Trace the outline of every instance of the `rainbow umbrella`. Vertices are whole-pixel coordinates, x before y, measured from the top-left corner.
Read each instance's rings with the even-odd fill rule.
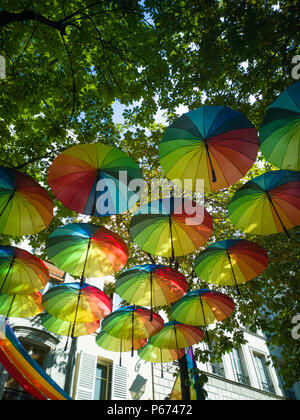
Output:
[[[178,355],[176,349],[167,349],[154,346],[148,342],[146,345],[138,350],[138,354],[140,358],[146,361],[153,363],[167,363],[178,359]],[[185,353],[184,349],[179,349],[179,358],[182,358],[185,354]]]
[[[135,187],[130,187],[132,180],[142,179],[142,173],[138,166],[129,155],[116,148],[98,143],[92,144],[84,144],[74,146],[66,150],[56,158],[50,167],[48,177],[49,185],[55,197],[59,200],[67,207],[79,213],[94,216],[107,216],[122,213],[129,210],[129,203],[133,206],[138,199],[138,197],[135,192]]]
[[[36,291],[43,289],[49,281],[49,270],[41,260],[24,250],[16,247],[8,246],[0,246],[0,293],[9,294],[22,294],[26,295],[34,293]]]
[[[249,120],[241,113],[224,106],[203,106],[183,115],[168,127],[159,146],[159,159],[168,179],[180,179],[183,184],[186,179],[193,180],[192,191],[200,191],[203,187],[200,183],[197,187],[197,180],[204,180],[204,187],[206,192],[214,191],[228,187],[236,182],[244,176],[254,164],[258,151],[258,141],[257,130]]]
[[[35,234],[47,228],[53,218],[53,205],[47,192],[31,177],[14,169],[4,167],[0,165],[0,233],[8,235],[17,236]]]
[[[121,338],[115,337],[102,331],[96,336],[96,342],[98,346],[106,350],[114,352],[120,352],[120,358],[119,365],[122,366],[121,355],[122,353],[131,351],[132,349],[137,350],[146,345],[147,339],[133,340],[133,347],[132,344],[132,340],[129,340]]]
[[[6,316],[6,320],[9,317],[24,318],[28,318],[33,317],[43,312],[42,300],[42,296],[40,292],[36,292],[29,295],[14,295],[0,294],[0,315]]]
[[[57,266],[63,270],[71,274],[84,277],[101,277],[114,274],[126,265],[128,257],[128,250],[126,245],[122,239],[116,234],[103,227],[85,223],[77,223],[75,224],[68,224],[57,229],[47,238],[46,245],[46,251],[51,261]]]
[[[260,148],[266,159],[275,166],[281,169],[300,171],[300,81],[286,88],[270,106],[265,116],[259,131],[260,137]]]
[[[59,319],[50,314],[46,313],[41,316],[41,321],[45,329],[55,334],[69,337],[71,333],[73,325],[72,322],[67,321]],[[97,321],[81,323],[77,322],[75,325],[74,333],[74,337],[89,335],[93,333],[100,328],[100,320]]]
[[[151,306],[151,314],[150,318],[152,319],[152,308],[154,307],[168,305],[174,302],[184,295],[188,288],[188,284],[184,276],[176,270],[162,265],[147,264],[145,265],[138,265],[122,273],[116,282],[116,291],[125,301],[142,306]]]
[[[204,334],[201,328],[193,326],[183,324],[177,321],[170,321],[164,325],[163,329],[149,339],[149,343],[155,347],[158,347],[164,349],[176,349],[177,359],[180,359],[180,349],[186,348],[198,343],[203,340]]]
[[[178,349],[178,353],[175,349],[164,349],[154,346],[148,342],[146,345],[138,350],[138,356],[142,359],[149,362],[154,363],[161,363],[161,376],[163,379],[163,363],[168,363],[180,359],[185,356],[185,349]]]
[[[195,260],[194,269],[197,275],[204,281],[221,286],[235,285],[239,293],[238,285],[251,280],[261,274],[265,269],[268,264],[268,253],[264,248],[253,242],[241,239],[232,239],[213,243],[204,250],[200,254]]]
[[[273,234],[284,231],[288,237],[288,230],[294,227],[300,223],[300,172],[279,170],[265,173],[249,181],[245,184],[236,192],[228,206],[228,215],[233,224],[239,229],[247,233],[262,235]]]
[[[173,261],[177,257],[189,254],[193,252],[205,244],[211,235],[213,230],[213,225],[212,218],[205,208],[196,204],[192,201],[187,199],[175,198],[171,197],[153,201],[139,208],[131,220],[130,229],[130,233],[133,240],[139,247],[151,254],[166,257],[171,257]]]
[[[90,323],[98,321],[110,314],[112,310],[112,301],[106,294],[99,289],[85,283],[81,284],[77,283],[66,283],[49,289],[43,296],[43,305],[46,311],[51,315],[61,320],[67,321],[73,324],[71,336],[73,338],[75,333],[76,323]]]
[[[131,345],[132,354],[133,356],[134,346],[134,340],[142,340],[150,337],[155,334],[163,328],[164,322],[160,315],[153,313],[153,318],[150,323],[150,311],[145,308],[137,306],[126,306],[128,307],[123,307],[115,311],[103,319],[101,326],[103,332],[118,338],[121,338],[127,340],[131,340],[132,346]]]
[[[173,305],[171,311],[172,317],[179,322],[194,326],[204,326],[207,332],[207,325],[215,322],[224,320],[234,311],[235,307],[234,301],[231,298],[224,294],[219,292],[206,289],[202,289],[198,290],[194,290],[190,291]]]

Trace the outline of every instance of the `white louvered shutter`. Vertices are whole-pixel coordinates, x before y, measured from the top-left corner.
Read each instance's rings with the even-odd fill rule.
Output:
[[[96,356],[82,352],[81,351],[80,356],[79,365],[78,376],[76,389],[75,400],[93,400],[94,398],[95,382],[96,378],[97,358]]]
[[[112,375],[113,373],[112,382],[112,400],[127,400],[127,368],[123,366],[119,366],[118,364],[114,363],[113,366],[113,370]]]

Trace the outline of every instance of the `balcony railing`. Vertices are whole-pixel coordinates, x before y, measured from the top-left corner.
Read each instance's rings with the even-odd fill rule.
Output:
[[[224,369],[222,366],[215,364],[211,364],[212,373],[218,376],[223,377],[225,378],[225,374]]]
[[[275,393],[275,390],[273,384],[266,382],[260,381],[261,389],[267,392],[274,393]]]
[[[250,386],[250,382],[249,377],[243,374],[236,372],[237,381],[242,384]]]
[[[9,388],[3,388],[2,397],[1,399],[4,400],[36,400],[34,397],[24,391],[20,390],[13,389]]]

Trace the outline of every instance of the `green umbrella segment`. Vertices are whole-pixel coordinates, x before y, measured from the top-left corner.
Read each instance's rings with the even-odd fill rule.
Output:
[[[300,81],[290,86],[281,93],[268,109],[259,131],[260,137],[260,149],[267,160],[275,166],[281,169],[300,171]]]
[[[53,333],[58,335],[65,336],[69,337],[71,334],[73,323],[71,322],[59,319],[50,314],[46,313],[41,316],[41,321],[44,328]],[[95,332],[99,329],[100,325],[100,321],[96,321],[92,322],[86,322],[80,323],[78,322],[75,324],[74,333],[73,332],[74,337],[77,337],[89,335]]]
[[[142,306],[151,306],[151,311],[150,320],[152,320],[153,308],[168,305],[176,301],[185,294],[188,288],[188,284],[184,276],[176,270],[162,265],[147,264],[133,267],[119,275],[116,284],[116,291],[125,301]]]
[[[40,292],[36,292],[29,295],[14,295],[0,294],[0,315],[6,316],[6,321],[9,317],[24,318],[30,318],[35,316],[43,312],[42,300],[42,296]]]

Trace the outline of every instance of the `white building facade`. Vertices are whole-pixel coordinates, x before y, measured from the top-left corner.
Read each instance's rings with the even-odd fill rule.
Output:
[[[37,318],[32,321],[21,319],[11,318],[10,323],[20,341],[29,352],[60,387],[67,391],[74,400],[168,400],[174,386],[175,378],[176,363],[161,364],[152,364],[140,359],[135,351],[133,358],[130,353],[122,353],[120,362],[120,354],[104,350],[97,345],[95,340],[97,333],[70,341],[66,349],[67,338],[53,334],[43,328]],[[248,343],[223,356],[222,363],[197,363],[198,368],[209,377],[205,387],[208,400],[282,400],[287,398],[300,399],[300,389],[296,386],[291,394],[286,394],[281,386],[280,380],[273,366],[267,363],[270,353],[263,334],[254,334],[244,329],[244,335]],[[30,399],[0,365],[0,400],[11,399]],[[207,343],[201,343],[197,346],[204,350],[208,350]],[[115,310],[120,302],[115,294],[114,303]],[[93,284],[102,289],[103,284],[99,284],[99,280],[95,280]],[[65,282],[73,280],[66,277]]]

